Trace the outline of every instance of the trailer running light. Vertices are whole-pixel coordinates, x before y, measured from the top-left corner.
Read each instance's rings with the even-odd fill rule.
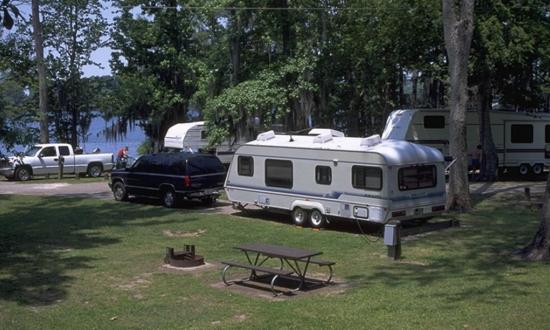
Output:
[[[184,181],[184,187],[189,188],[191,185],[191,180],[190,176],[185,176],[183,177]]]
[[[445,206],[444,205],[441,205],[437,206],[433,206],[432,208],[432,212],[444,211],[445,210]]]
[[[396,211],[392,212],[392,217],[399,217],[404,216],[406,215],[406,211],[404,210],[400,210],[402,211]]]

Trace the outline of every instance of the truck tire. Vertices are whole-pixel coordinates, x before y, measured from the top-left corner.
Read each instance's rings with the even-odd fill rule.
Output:
[[[95,163],[91,163],[93,164],[88,165],[88,169],[87,171],[89,176],[92,177],[100,177],[103,171],[103,168],[101,164]]]
[[[112,192],[113,190],[114,199],[117,201],[124,201],[128,200],[128,195],[125,187],[123,183],[121,182],[116,182],[113,186]]]
[[[27,181],[31,179],[32,178],[32,174],[30,170],[30,169],[25,166],[20,166],[22,167],[18,167],[15,173],[15,178],[20,181]]]
[[[171,189],[166,189],[162,191],[161,196],[162,202],[165,207],[169,208],[173,208],[176,204],[176,197],[175,192]]]
[[[296,226],[302,226],[305,224],[307,216],[308,216],[307,211],[299,207],[295,207],[292,211],[291,213],[291,217],[293,222]]]
[[[319,210],[315,209],[313,209],[310,213],[309,219],[310,223],[313,228],[321,228],[325,226],[326,221],[326,217]]]

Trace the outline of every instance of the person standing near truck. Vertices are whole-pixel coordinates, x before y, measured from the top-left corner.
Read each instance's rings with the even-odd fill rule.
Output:
[[[118,150],[116,156],[117,156],[116,163],[116,168],[125,168],[128,156],[128,146],[124,146]]]

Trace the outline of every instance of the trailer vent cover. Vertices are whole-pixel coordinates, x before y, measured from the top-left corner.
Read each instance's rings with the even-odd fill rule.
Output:
[[[318,135],[314,137],[313,142],[314,143],[325,143],[330,141],[333,140],[332,134],[329,132],[325,132],[323,133]]]
[[[370,147],[379,144],[381,141],[380,135],[376,134],[362,139],[360,145]]]
[[[258,141],[266,141],[275,138],[275,134],[273,130],[271,130],[266,132],[265,132],[258,135],[257,138]]]

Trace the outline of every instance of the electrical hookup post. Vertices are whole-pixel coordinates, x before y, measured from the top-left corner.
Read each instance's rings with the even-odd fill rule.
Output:
[[[63,177],[64,158],[63,156],[59,156],[58,161],[58,178],[60,181]]]
[[[400,222],[395,222],[397,223],[386,224],[384,230],[384,243],[388,249],[388,256],[394,260],[400,259],[401,255],[401,239],[400,234],[401,226]]]

